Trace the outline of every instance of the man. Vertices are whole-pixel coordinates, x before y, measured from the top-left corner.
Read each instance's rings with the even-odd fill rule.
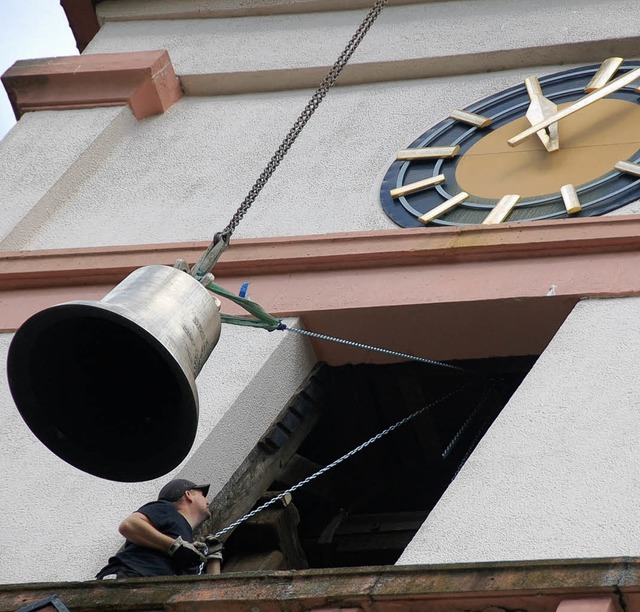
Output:
[[[211,515],[206,497],[210,484],[198,485],[186,479],[176,479],[166,484],[161,490],[156,501],[144,505],[121,522],[118,532],[127,539],[124,545],[109,561],[107,565],[96,575],[96,579],[123,578],[149,576],[199,574],[199,566],[208,559],[192,542],[194,529]],[[221,554],[212,551],[211,557],[220,560]]]

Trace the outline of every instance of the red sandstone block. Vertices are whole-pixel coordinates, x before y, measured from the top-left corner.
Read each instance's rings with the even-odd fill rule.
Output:
[[[565,600],[560,603],[556,612],[618,612],[620,608],[617,608],[613,599],[611,598],[596,598],[592,599],[579,599]]]
[[[2,75],[2,80],[18,119],[24,112],[42,110],[59,110],[123,105],[128,104],[137,119],[162,113],[182,97],[182,89],[166,50],[86,55],[18,61]]]

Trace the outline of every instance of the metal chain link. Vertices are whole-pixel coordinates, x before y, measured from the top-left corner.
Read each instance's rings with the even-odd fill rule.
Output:
[[[370,345],[313,332],[281,324],[277,329],[292,331],[302,335],[343,344],[349,346],[368,350],[415,361],[423,362],[428,364],[457,370],[463,372],[474,373],[463,368],[447,363],[416,356]]]
[[[229,239],[285,156],[306,124],[314,113],[385,6],[389,0],[377,0],[373,5],[339,57],[331,68],[258,178],[224,230],[214,237],[214,243],[224,240],[228,244]],[[398,428],[468,387],[467,384],[426,405],[382,431],[326,466],[251,511],[224,528],[215,533],[214,537],[218,538],[282,499],[345,461]],[[360,343],[341,339],[292,327],[285,326],[281,328],[319,339],[323,339],[399,357],[462,371],[467,371],[458,366]],[[477,412],[484,399],[465,422],[443,454],[445,456]]]
[[[220,234],[228,240],[231,235],[293,144],[299,134],[327,94],[329,88],[333,85],[358,46],[384,7],[388,0],[377,0],[354,34],[341,54],[327,74],[280,145],[231,219],[229,223]]]
[[[490,419],[490,415],[485,415],[484,419],[476,434],[472,440],[466,452],[453,475],[452,479],[455,479],[467,461],[471,454],[475,449],[481,437],[486,433]]]
[[[489,388],[481,399],[476,405],[473,410],[468,416],[453,437],[450,442],[441,454],[442,459],[446,459],[458,442],[462,435],[466,430],[479,412],[486,404],[491,393],[492,389]]]
[[[226,533],[234,529],[263,510],[276,503],[287,495],[292,493],[322,475],[380,439],[423,413],[469,387],[471,383],[468,383],[455,390],[426,405],[382,431],[326,466],[259,506],[231,524],[215,533],[214,537],[219,538]]]

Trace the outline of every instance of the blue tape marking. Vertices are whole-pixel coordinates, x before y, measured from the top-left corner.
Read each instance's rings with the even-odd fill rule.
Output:
[[[239,293],[239,296],[243,298],[246,298],[247,291],[249,286],[249,282],[244,282],[241,286]]]

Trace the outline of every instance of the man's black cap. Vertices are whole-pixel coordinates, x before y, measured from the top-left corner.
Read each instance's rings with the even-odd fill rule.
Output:
[[[175,479],[163,486],[158,496],[158,500],[177,501],[186,491],[194,489],[201,490],[204,496],[207,496],[210,485],[208,484],[199,485],[191,481],[184,479]]]

